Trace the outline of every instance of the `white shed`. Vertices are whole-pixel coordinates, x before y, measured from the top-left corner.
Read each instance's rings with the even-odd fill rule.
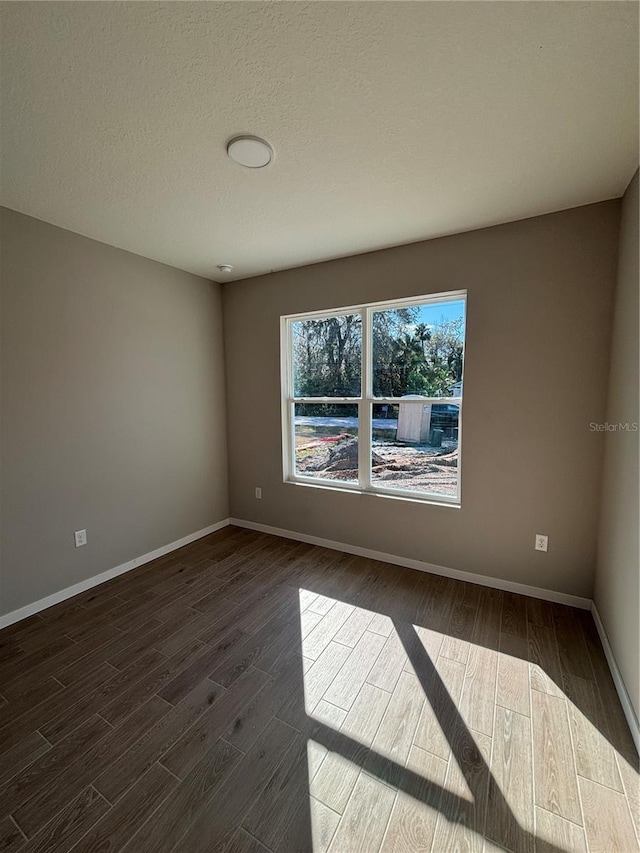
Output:
[[[397,433],[397,440],[411,443],[426,444],[429,440],[432,404],[423,402],[422,398],[417,395],[405,395],[399,405],[399,411]]]

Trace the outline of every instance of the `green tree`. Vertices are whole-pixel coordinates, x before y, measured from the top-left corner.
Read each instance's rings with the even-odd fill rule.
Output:
[[[410,329],[414,325],[419,313],[419,307],[410,307],[401,309],[377,312],[373,314],[372,330],[373,360],[373,392],[375,396],[385,397],[400,396],[407,392],[402,389],[409,373],[404,370],[402,359],[402,339],[407,337],[406,329]]]
[[[420,309],[416,307],[394,311],[374,313],[373,328],[373,348],[374,394],[381,397],[399,397],[409,394],[418,394],[426,396],[447,396],[452,383],[460,380],[462,375],[463,331],[462,318],[451,321],[444,321],[432,327],[416,322]]]
[[[377,397],[400,397],[406,394],[418,394],[426,396],[448,396],[452,385],[462,378],[463,330],[462,318],[446,321],[430,326],[418,322],[419,306],[373,313],[373,390]],[[294,382],[296,394],[300,396],[356,396],[360,395],[362,335],[360,315],[342,315],[326,319],[299,321],[293,327]],[[345,413],[337,403],[332,409]],[[322,413],[329,413],[324,405]]]
[[[293,324],[294,387],[297,396],[358,396],[360,392],[361,358],[361,319],[359,315],[344,315],[326,319],[302,321]],[[322,405],[318,410],[317,414],[344,414],[344,410],[335,405],[331,411]],[[307,407],[307,414],[316,414]]]

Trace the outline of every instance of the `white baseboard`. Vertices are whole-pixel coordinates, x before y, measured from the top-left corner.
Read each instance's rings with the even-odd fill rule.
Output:
[[[637,750],[640,755],[640,725],[620,671],[615,659],[612,648],[605,629],[595,604],[592,601],[591,610],[592,614],[603,648],[616,689]]]
[[[230,523],[234,525],[344,552],[454,579],[559,603],[587,610],[591,610],[592,600],[552,590],[548,590],[523,584],[449,568],[410,558],[402,557],[352,545],[241,519],[231,518]]]
[[[73,585],[7,614],[0,616],[0,629],[15,623],[74,596],[79,594],[142,565],[165,555],[196,540],[222,529],[230,524],[230,519],[226,518],[148,553]]]

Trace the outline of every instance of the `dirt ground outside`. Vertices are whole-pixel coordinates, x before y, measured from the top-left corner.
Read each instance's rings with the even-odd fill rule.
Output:
[[[450,496],[456,496],[458,477],[458,442],[444,441],[441,448],[427,446],[409,445],[392,440],[374,437],[372,448],[372,482],[386,488],[421,491]],[[336,434],[320,435],[296,434],[296,469],[299,474],[325,479],[347,482],[357,482],[358,444],[354,429]]]

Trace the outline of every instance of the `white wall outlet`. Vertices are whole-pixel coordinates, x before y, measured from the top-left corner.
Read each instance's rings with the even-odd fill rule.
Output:
[[[539,551],[546,552],[548,551],[548,535],[536,534],[535,537],[535,549]]]
[[[255,498],[258,499],[262,499],[262,491],[261,487],[255,487]]]
[[[75,544],[75,548],[83,546],[87,544],[87,533],[86,529],[74,532]]]

